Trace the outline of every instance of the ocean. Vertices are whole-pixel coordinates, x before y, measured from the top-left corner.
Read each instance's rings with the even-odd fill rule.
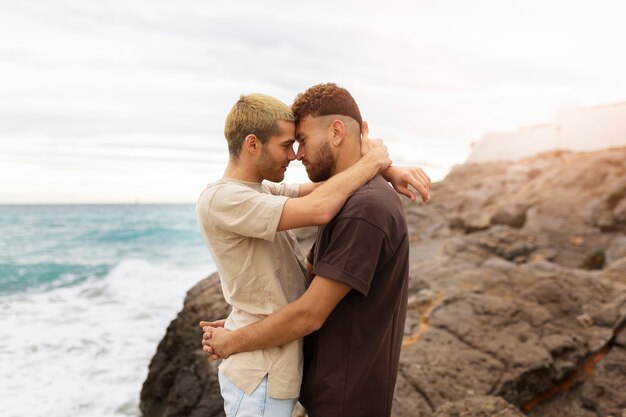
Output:
[[[152,356],[169,323],[181,308],[186,291],[216,269],[200,235],[195,218],[194,205],[0,205],[0,417],[139,416],[139,395]]]

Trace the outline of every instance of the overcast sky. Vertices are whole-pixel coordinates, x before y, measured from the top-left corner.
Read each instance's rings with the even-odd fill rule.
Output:
[[[119,1],[61,0],[0,1],[0,203],[39,202],[193,202],[205,184],[221,176],[227,157],[222,130],[225,115],[241,93],[263,92],[290,104],[295,95],[313,84],[332,81],[349,89],[357,100],[374,136],[384,137],[396,164],[417,164],[440,180],[452,164],[465,161],[472,143],[488,131],[514,130],[521,126],[551,121],[560,107],[576,105],[585,106],[626,100],[626,3],[619,1],[480,1],[396,1],[239,2],[127,0]],[[294,162],[286,179],[293,181],[306,179],[302,166]]]

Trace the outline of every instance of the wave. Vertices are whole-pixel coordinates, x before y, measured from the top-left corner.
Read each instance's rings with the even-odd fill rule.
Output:
[[[4,296],[0,313],[0,328],[4,329],[0,350],[4,365],[0,369],[0,380],[9,382],[0,386],[0,397],[3,403],[3,416],[95,416],[139,416],[138,401],[141,385],[146,376],[149,362],[166,327],[180,309],[187,290],[215,268],[212,264],[184,268],[161,266],[142,259],[127,258],[113,266],[103,276],[41,292],[23,292]]]
[[[104,276],[110,272],[113,266],[109,264],[97,264],[93,265],[60,263],[48,262],[28,263],[4,263],[0,264],[0,295],[22,292],[36,292],[47,291],[56,288],[69,286],[79,284],[90,279],[99,278]]]

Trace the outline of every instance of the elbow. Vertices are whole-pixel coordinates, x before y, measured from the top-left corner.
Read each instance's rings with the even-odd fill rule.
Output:
[[[299,326],[298,326],[301,330],[302,336],[304,336],[319,330],[322,326],[325,320],[323,317],[315,312],[314,309],[302,309],[299,315]]]
[[[322,327],[324,321],[318,318],[313,315],[308,315],[304,321],[303,324],[302,328],[305,333],[305,335],[307,335],[314,332],[318,330]]]

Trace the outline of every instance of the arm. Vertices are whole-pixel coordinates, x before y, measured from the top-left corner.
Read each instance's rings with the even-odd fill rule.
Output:
[[[394,189],[400,194],[405,196],[412,201],[416,201],[416,195],[408,186],[410,185],[417,190],[424,202],[430,201],[430,196],[429,192],[431,185],[431,179],[420,167],[402,167],[390,166],[381,172],[382,176],[393,185]],[[308,183],[300,184],[299,193],[298,197],[303,197],[311,193],[318,187],[324,183]]]
[[[372,178],[380,171],[388,167],[391,162],[386,148],[380,140],[370,140],[368,136],[368,129],[367,124],[363,123],[361,139],[361,147],[364,153],[359,161],[344,171],[332,177],[317,187],[309,194],[300,198],[290,198],[285,203],[277,229],[279,231],[309,226],[315,226],[328,223],[339,211],[350,195]]]
[[[229,331],[222,328],[206,327],[203,342],[205,352],[224,358],[236,353],[256,350],[274,346],[279,346],[300,338],[319,329],[338,303],[351,290],[348,285],[320,276],[316,276],[308,289],[300,298],[260,321],[235,331]]]
[[[319,186],[308,195],[300,198],[290,198],[285,203],[277,229],[279,231],[303,227],[320,225],[328,223],[339,211],[350,195],[372,178],[382,169],[388,167],[391,162],[388,158],[386,147],[379,140],[371,141],[371,149],[356,163],[344,171],[332,177]],[[370,142],[368,138],[363,139]]]

